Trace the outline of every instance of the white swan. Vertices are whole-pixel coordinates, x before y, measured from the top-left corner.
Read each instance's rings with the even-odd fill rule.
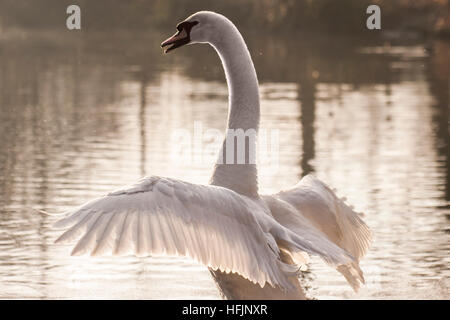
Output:
[[[272,195],[258,195],[256,165],[250,160],[255,158],[255,139],[250,139],[244,144],[245,160],[244,164],[224,164],[220,160],[215,166],[210,185],[198,185],[173,179],[154,176],[144,178],[135,184],[116,191],[87,203],[66,213],[65,217],[56,223],[55,227],[67,229],[55,242],[78,240],[72,254],[113,255],[135,254],[141,256],[162,254],[188,256],[208,267],[223,297],[231,299],[305,299],[297,276],[309,260],[308,253],[317,255],[344,275],[355,290],[364,282],[363,275],[358,265],[359,260],[368,249],[371,239],[370,231],[363,221],[324,184],[311,176],[307,176],[291,189]],[[234,25],[224,16],[211,12],[202,11],[191,16],[177,26],[178,32],[161,44],[168,52],[185,44],[200,43],[209,43],[216,49],[223,63],[229,89],[229,103],[228,134],[234,129],[252,130],[257,133],[259,121],[259,98],[257,77],[249,52],[241,35]],[[231,138],[225,138],[219,159],[227,152]]]

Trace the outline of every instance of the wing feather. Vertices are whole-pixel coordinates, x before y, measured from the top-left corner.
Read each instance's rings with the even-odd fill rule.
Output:
[[[363,273],[359,267],[359,261],[365,254],[370,246],[371,240],[371,233],[369,228],[355,212],[334,194],[332,190],[322,182],[311,175],[307,175],[298,184],[291,189],[283,191],[271,196],[264,196],[265,200],[271,208],[274,218],[291,232],[292,238],[303,237],[305,241],[296,241],[301,244],[296,248],[290,243],[285,246],[295,259],[304,260],[302,251],[313,252],[317,254],[343,274],[355,291],[359,289],[361,283],[364,283]],[[353,261],[342,264],[335,261],[342,261],[342,252],[351,255]],[[344,251],[336,250],[337,246]]]
[[[114,250],[115,242],[117,238],[117,234],[118,234],[117,230],[123,223],[123,221],[126,217],[126,215],[120,215],[114,212],[112,217],[107,223],[102,235],[99,240],[96,246],[92,252],[92,255],[101,255],[102,253]]]
[[[96,255],[117,255],[134,254],[139,256],[168,254],[188,256],[212,268],[227,272],[235,272],[255,283],[264,286],[266,282],[274,286],[290,287],[283,272],[279,267],[279,257],[270,250],[264,235],[267,230],[263,230],[258,220],[258,215],[267,215],[262,208],[258,208],[251,204],[252,200],[227,189],[214,186],[196,185],[167,178],[149,177],[141,180],[136,184],[116,190],[108,195],[91,201],[67,213],[65,217],[56,223],[55,227],[67,229],[55,242],[77,241],[72,252],[73,255],[89,254]]]
[[[336,266],[348,266],[355,262],[351,255],[323,237],[301,228],[295,230],[273,218],[263,201],[242,196],[228,189],[215,186],[198,185],[167,178],[147,177],[133,185],[116,190],[108,195],[91,201],[67,213],[55,226],[67,229],[55,242],[77,241],[72,254],[113,255],[135,254],[139,256],[164,254],[187,256],[215,270],[238,273],[243,277],[262,286],[266,284],[288,288],[293,287],[287,278],[298,272],[295,266],[287,265],[281,261],[277,245],[285,246],[304,263],[307,256],[304,251],[319,255],[326,261]],[[349,241],[351,247],[358,251],[364,250],[360,244]],[[355,273],[353,268],[342,268],[347,275]]]

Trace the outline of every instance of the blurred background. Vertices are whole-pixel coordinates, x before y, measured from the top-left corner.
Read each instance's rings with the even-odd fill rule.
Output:
[[[308,0],[172,1],[128,0],[44,0],[24,1],[0,0],[0,298],[68,298],[215,299],[220,297],[205,268],[186,259],[160,257],[138,258],[109,258],[69,257],[70,247],[52,244],[59,233],[51,228],[55,218],[40,214],[33,207],[59,213],[146,175],[163,175],[198,183],[208,183],[214,158],[195,163],[183,163],[174,158],[170,133],[180,129],[193,132],[194,122],[199,120],[204,128],[225,129],[227,112],[227,89],[220,60],[210,46],[189,46],[164,56],[158,44],[174,33],[176,24],[197,10],[212,10],[226,15],[238,26],[248,45],[260,80],[262,128],[279,130],[279,164],[276,170],[260,165],[260,188],[262,193],[274,192],[291,186],[307,173],[313,173],[333,187],[361,212],[375,235],[372,249],[362,263],[368,285],[355,295],[342,276],[315,258],[301,279],[309,297],[337,299],[449,299],[450,254],[449,65],[450,28],[448,0]],[[81,31],[66,30],[66,9],[71,3],[81,6]],[[381,30],[368,30],[366,8],[371,3],[381,7]]]

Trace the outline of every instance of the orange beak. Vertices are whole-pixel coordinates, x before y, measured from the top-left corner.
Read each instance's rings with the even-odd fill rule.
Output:
[[[165,40],[165,41],[161,43],[161,47],[163,48],[167,46],[170,46],[164,50],[164,53],[168,53],[170,51],[174,49],[182,46],[190,42],[189,37],[189,36],[184,28],[183,28],[171,37]]]

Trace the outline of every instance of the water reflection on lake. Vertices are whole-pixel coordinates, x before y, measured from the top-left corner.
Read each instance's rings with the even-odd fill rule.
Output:
[[[176,159],[170,133],[182,129],[193,132],[195,120],[205,128],[224,130],[226,124],[227,90],[218,57],[208,46],[183,48],[167,56],[162,55],[158,45],[164,36],[160,34],[70,36],[62,34],[43,33],[2,38],[0,46],[0,298],[140,298],[145,299],[186,298],[193,299],[218,298],[218,293],[205,268],[182,258],[109,258],[69,257],[70,247],[52,244],[58,233],[50,228],[55,218],[39,214],[31,208],[60,212],[148,174],[168,176],[199,183],[207,183],[215,157],[200,157],[204,161],[184,162]],[[358,294],[354,294],[341,275],[315,259],[303,281],[309,296],[319,298],[448,298],[450,251],[450,205],[448,79],[449,44],[441,41],[356,45],[354,40],[332,39],[297,41],[248,35],[249,43],[261,83],[262,129],[279,129],[279,162],[277,168],[263,165],[260,169],[261,192],[273,192],[293,185],[306,173],[313,172],[331,185],[361,212],[374,232],[374,245],[362,264],[368,284]]]

